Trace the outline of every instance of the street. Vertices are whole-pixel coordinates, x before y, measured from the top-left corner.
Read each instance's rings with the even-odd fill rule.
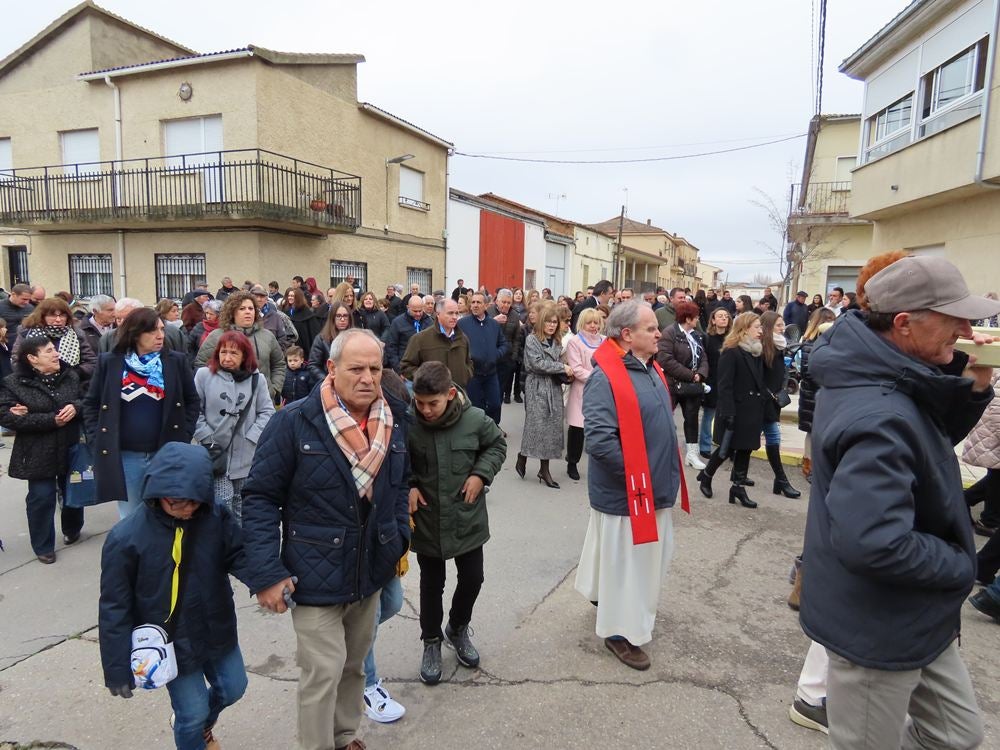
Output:
[[[421,648],[415,610],[419,573],[412,555],[403,612],[380,628],[376,648],[378,668],[391,694],[408,709],[398,724],[378,725],[364,718],[361,735],[370,748],[572,748],[581,746],[711,748],[823,748],[825,736],[793,725],[787,715],[808,643],[786,601],[791,560],[800,549],[807,499],[789,500],[770,494],[770,471],[762,460],[752,460],[751,473],[757,484],[749,493],[761,506],[753,511],[726,503],[727,470],[717,474],[714,500],[700,497],[692,470],[685,471],[694,509],[690,517],[675,509],[676,554],[661,597],[649,672],[633,672],[614,659],[594,633],[594,608],[572,588],[587,521],[586,462],[581,483],[566,479],[564,463],[552,465],[562,490],[548,489],[536,481],[537,462],[530,460],[524,482],[513,472],[524,411],[516,404],[504,407],[503,427],[511,434],[507,462],[489,494],[492,538],[486,547],[486,579],[472,624],[483,667],[473,671],[458,666],[453,651],[444,649],[445,677],[440,685],[426,688],[417,677]],[[1,480],[0,533],[8,551],[0,555],[0,742],[61,742],[80,750],[172,747],[167,691],[140,692],[129,701],[111,697],[102,682],[96,628],[101,545],[118,512],[108,504],[89,511],[81,543],[59,552],[56,565],[40,565],[29,548],[24,511],[25,483],[5,477]],[[296,650],[290,617],[262,612],[242,585],[234,581],[242,648],[251,681],[244,699],[223,713],[215,733],[223,748],[294,748],[295,737]],[[1000,747],[1000,657],[997,653],[998,625],[967,605],[963,611],[962,653],[975,683],[986,728],[985,747]],[[787,467],[792,482],[801,489],[808,487],[796,468]],[[0,456],[6,467],[12,438]]]

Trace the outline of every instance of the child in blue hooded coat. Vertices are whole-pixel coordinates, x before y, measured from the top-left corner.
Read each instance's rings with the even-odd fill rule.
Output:
[[[218,747],[211,731],[222,709],[236,702],[246,690],[247,678],[237,636],[237,624],[229,573],[245,582],[247,577],[241,529],[226,507],[214,503],[212,463],[205,447],[173,441],[163,446],[152,459],[142,485],[143,507],[113,527],[103,546],[99,619],[100,650],[106,685],[113,695],[130,698],[135,684],[131,665],[132,629],[148,623],[172,629],[179,675],[166,685],[175,715],[174,734],[177,749],[189,750]]]

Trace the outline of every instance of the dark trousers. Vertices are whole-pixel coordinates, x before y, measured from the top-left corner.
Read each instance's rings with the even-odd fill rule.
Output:
[[[499,425],[501,415],[500,411],[501,405],[499,380],[496,372],[489,375],[473,375],[466,385],[466,391],[473,406],[480,408]]]
[[[443,596],[446,578],[446,560],[418,553],[417,560],[420,571],[420,614],[421,640],[443,637],[442,627],[443,615]],[[457,572],[457,580],[448,622],[454,630],[470,623],[474,606],[480,592],[484,578],[483,569],[483,548],[479,547],[454,558]]]
[[[497,371],[502,397],[506,400],[510,400],[512,393],[517,366],[513,360],[502,360],[497,367]]]
[[[685,442],[690,445],[698,443],[700,430],[699,413],[701,402],[701,396],[697,397],[679,398],[673,403],[675,408],[679,403],[682,413],[685,438]]]
[[[992,536],[978,553],[977,558],[977,580],[984,583],[992,582],[1000,569],[1000,532]]]
[[[26,498],[26,507],[30,542],[35,555],[51,554],[55,547],[55,537],[54,514],[56,507],[58,494],[65,494],[65,478],[51,478],[49,479],[28,480],[28,492]],[[61,512],[61,530],[64,535],[71,536],[80,532],[84,523],[84,510],[80,508],[68,508],[63,506]]]
[[[731,473],[731,482],[734,484],[739,484],[746,480],[748,472],[751,450],[735,450],[732,455],[733,467]],[[720,449],[716,447],[708,461],[705,471],[712,478],[725,459],[721,458],[719,454]]]
[[[985,504],[980,516],[980,520],[984,525],[996,528],[1000,526],[1000,470],[988,469],[986,475],[965,491],[964,495],[967,504],[970,508],[981,502]]]
[[[569,426],[567,430],[567,448],[566,457],[567,463],[576,464],[581,460],[584,447],[584,429],[580,427]]]
[[[519,396],[523,395],[526,375],[523,365],[523,362],[517,364],[515,371],[515,377],[513,391],[513,396]]]

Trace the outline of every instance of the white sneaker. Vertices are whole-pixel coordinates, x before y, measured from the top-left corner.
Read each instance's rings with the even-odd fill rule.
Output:
[[[399,720],[405,713],[406,709],[399,703],[393,699],[382,685],[381,679],[375,685],[365,688],[364,695],[365,713],[371,720],[381,723],[389,723]]]
[[[697,444],[687,444],[687,451],[685,463],[695,469],[700,470],[705,469],[707,465],[702,461],[700,456],[699,445]]]

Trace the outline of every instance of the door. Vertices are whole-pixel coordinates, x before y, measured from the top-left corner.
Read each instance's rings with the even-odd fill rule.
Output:
[[[203,203],[217,203],[224,200],[221,157],[223,146],[222,119],[221,114],[203,117],[168,121],[164,122],[165,153],[168,165],[172,167],[183,167],[199,171]]]
[[[28,256],[26,246],[8,246],[7,251],[9,272],[10,286],[21,283],[29,284],[28,265]]]
[[[566,249],[565,245],[546,241],[546,261],[544,286],[551,290],[554,298],[566,294],[565,283],[565,264]]]

